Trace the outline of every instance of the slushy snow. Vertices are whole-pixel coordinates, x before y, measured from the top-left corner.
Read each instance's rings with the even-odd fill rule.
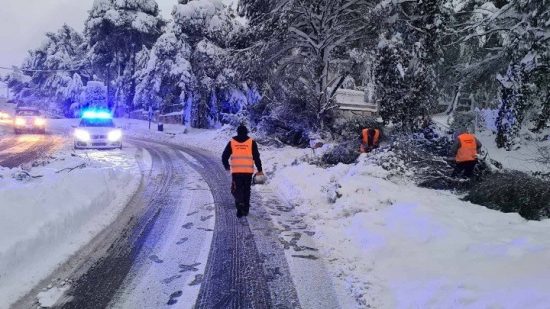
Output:
[[[74,157],[66,150],[51,159],[36,162],[38,166],[28,170],[0,168],[0,262],[0,307],[4,308],[26,293],[41,280],[45,278],[58,266],[113,221],[137,189],[142,178],[132,150],[125,153],[117,151],[111,152],[101,152],[97,151],[79,152]]]

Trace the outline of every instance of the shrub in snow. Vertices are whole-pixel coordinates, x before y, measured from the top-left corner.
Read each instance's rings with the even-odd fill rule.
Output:
[[[381,125],[378,123],[374,117],[364,116],[354,116],[347,119],[339,120],[335,121],[334,125],[330,129],[336,138],[341,139],[348,141],[359,141],[361,136],[362,129],[367,128],[376,128],[381,129]]]
[[[538,220],[550,217],[550,182],[542,180],[520,172],[516,171],[512,172],[495,173],[486,177],[483,182],[478,183],[470,189],[465,199],[473,203],[479,204],[495,210],[499,210],[503,212],[517,212],[523,217],[530,220]]]
[[[330,150],[324,153],[321,160],[322,163],[328,165],[335,165],[341,163],[346,164],[350,164],[355,163],[360,154],[359,151],[359,145],[357,141],[350,141],[342,143],[336,145]]]

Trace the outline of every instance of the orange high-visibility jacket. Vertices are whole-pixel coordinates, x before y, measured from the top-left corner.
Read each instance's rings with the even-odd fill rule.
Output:
[[[231,167],[231,173],[234,174],[238,173],[253,174],[254,172],[254,168],[253,151],[252,147],[253,143],[253,139],[249,138],[248,140],[242,143],[239,142],[234,139],[231,140],[231,147],[232,151],[230,163]]]
[[[372,130],[370,129],[363,129],[362,132],[362,141],[363,145],[368,146],[369,142],[369,130]],[[374,134],[372,144],[373,145],[375,146],[378,145],[380,137],[380,130],[378,129],[374,129]]]
[[[458,150],[456,154],[456,162],[464,162],[473,161],[477,160],[477,144],[475,135],[467,133],[465,133],[458,136],[459,144],[460,144]]]

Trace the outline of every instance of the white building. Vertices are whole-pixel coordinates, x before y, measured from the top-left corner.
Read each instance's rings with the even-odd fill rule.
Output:
[[[369,96],[363,91],[344,89],[338,89],[335,95],[335,99],[338,105],[340,110],[346,114],[355,114],[371,116],[376,116],[378,113],[378,106],[374,103],[367,100]]]

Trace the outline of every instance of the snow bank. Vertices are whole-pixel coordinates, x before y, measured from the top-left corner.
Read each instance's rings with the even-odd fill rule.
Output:
[[[100,231],[111,223],[137,189],[141,178],[133,153],[89,151],[78,156],[72,156],[68,153],[61,154],[52,162],[37,162],[39,166],[26,171],[15,169],[0,169],[0,284],[0,307],[4,308],[31,289],[34,285],[47,276],[61,263],[82,246],[88,242]]]
[[[349,166],[341,165],[323,169],[303,163],[281,166],[279,162],[288,161],[286,153],[270,152],[266,157],[266,169],[278,169],[271,183],[286,200],[295,205],[311,226],[315,226],[317,242],[323,245],[322,252],[331,272],[338,280],[342,292],[355,298],[356,304],[341,304],[348,308],[369,305],[375,308],[421,308],[486,307],[515,308],[527,305],[531,308],[544,308],[550,301],[550,267],[546,261],[550,258],[550,240],[547,235],[550,225],[550,220],[539,222],[528,222],[516,214],[506,214],[462,201],[450,193],[423,189],[399,180],[390,181],[388,173],[364,159],[358,164]]]

